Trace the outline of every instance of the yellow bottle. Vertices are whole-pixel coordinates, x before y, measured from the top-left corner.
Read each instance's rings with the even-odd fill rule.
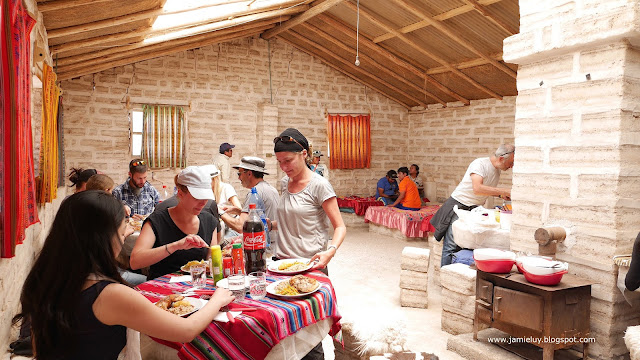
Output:
[[[219,245],[212,245],[211,248],[211,272],[214,283],[216,283],[223,278],[223,271],[222,256],[221,249]]]
[[[497,207],[495,210],[495,219],[497,223],[500,223],[500,211]]]

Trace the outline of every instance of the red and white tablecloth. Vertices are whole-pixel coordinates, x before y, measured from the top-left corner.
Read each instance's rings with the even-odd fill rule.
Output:
[[[213,321],[205,330],[190,343],[178,343],[155,339],[159,343],[176,349],[181,360],[194,359],[264,359],[279,342],[306,327],[326,319],[332,319],[332,324],[329,334],[341,342],[339,332],[341,328],[340,321],[341,317],[338,311],[335,292],[328,277],[319,271],[313,271],[303,275],[317,279],[321,284],[320,290],[303,298],[283,300],[274,298],[268,296],[261,300],[254,300],[249,297],[239,303],[231,303],[229,307],[232,311],[234,306],[253,307],[259,310],[241,313],[234,323]],[[149,300],[155,302],[167,295],[177,292],[182,292],[191,287],[190,282],[170,283],[171,274],[138,285],[137,290]],[[287,277],[270,275],[266,276],[268,283]],[[214,289],[212,278],[207,280],[207,289]]]
[[[365,222],[371,222],[385,226],[389,228],[399,229],[407,237],[425,237],[429,231],[434,233],[435,229],[429,222],[430,220],[440,207],[440,205],[428,205],[416,211],[408,210],[402,210],[394,207],[380,206],[372,206],[368,208],[365,214]]]
[[[354,196],[350,196],[348,197],[338,197],[337,199],[339,207],[344,208],[353,208],[356,215],[363,216],[366,212],[367,209],[371,206],[380,206],[384,205],[382,201],[379,201],[372,197],[368,197],[366,198]]]

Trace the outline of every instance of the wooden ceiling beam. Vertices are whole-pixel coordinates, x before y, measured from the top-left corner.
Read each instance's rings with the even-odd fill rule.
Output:
[[[47,12],[56,10],[67,9],[73,7],[88,5],[93,5],[102,2],[112,1],[110,0],[59,0],[55,1],[38,2],[37,7],[40,12]]]
[[[159,16],[178,14],[226,4],[212,4],[202,5],[185,9],[170,11],[165,11],[162,9],[154,9],[93,22],[51,30],[47,32],[49,40],[51,39],[104,28],[117,26],[140,20],[144,20]],[[173,31],[177,29],[182,29],[186,27],[212,23],[242,16],[263,12],[271,11],[294,6],[300,4],[301,0],[290,0],[284,3],[275,1],[273,2],[262,2],[242,11],[237,11],[233,13],[221,14],[217,17],[193,22],[166,29],[159,29],[156,31]]]
[[[318,56],[318,57],[326,60],[328,58],[338,62],[349,69],[350,72],[356,73],[362,76],[366,76],[372,79],[399,94],[409,99],[426,108],[428,104],[424,101],[410,94],[360,67],[355,65],[354,63],[332,53],[333,52],[326,49],[321,45],[311,40],[306,38],[298,33],[290,31],[285,35],[293,37],[297,41],[308,47],[312,47],[324,54]]]
[[[413,40],[409,39],[406,35],[401,33],[396,30],[385,20],[380,19],[361,6],[360,7],[360,14],[367,18],[376,25],[384,29],[384,30],[393,33],[398,38],[417,51],[441,64],[443,66],[448,68],[453,73],[478,89],[497,99],[502,99],[502,96],[490,89],[486,87],[454,67],[441,57],[426,50]],[[345,5],[354,12],[358,11],[355,4],[348,0]]]
[[[140,30],[140,29],[122,33],[106,35],[83,40],[55,45],[50,47],[50,51],[52,55],[58,53],[96,45],[101,43],[128,38],[144,36],[149,39],[156,35],[163,35],[173,30],[181,30],[180,27],[175,29],[152,30],[146,29]],[[307,9],[308,5],[304,5],[297,7],[292,7],[285,9],[273,10],[244,16],[236,17],[230,20],[225,20],[203,25],[202,33],[206,33],[233,26],[238,26],[245,23],[262,20],[266,18],[272,18],[296,14]]]
[[[434,86],[443,92],[469,106],[470,101],[441,84],[426,73],[425,71],[418,68],[406,61],[399,58],[379,45],[372,42],[372,41],[361,34],[359,36],[359,41],[364,45],[368,47],[373,51],[383,56],[390,61],[397,65],[406,69]],[[326,23],[334,30],[338,30],[345,35],[355,39],[355,30],[340,21],[323,14],[318,17],[318,19]]]
[[[312,18],[326,11],[332,7],[344,1],[345,0],[325,0],[325,1],[317,5],[310,8],[310,9],[286,22],[267,31],[260,36],[264,39],[267,40],[299,24],[303,23]]]
[[[220,30],[212,34],[210,33],[153,44],[146,44],[146,46],[138,46],[141,44],[135,44],[129,48],[115,48],[120,51],[104,56],[97,56],[93,58],[73,63],[64,63],[60,60],[57,61],[57,70],[63,72],[68,72],[89,66],[114,61],[125,58],[129,58],[136,55],[152,51],[160,51],[166,48],[175,47],[196,42],[205,41],[213,36],[217,37],[226,36],[230,34],[241,32],[245,32],[256,29],[266,30],[279,20],[275,19],[269,19],[258,22],[254,22],[226,29]]]
[[[472,6],[477,11],[482,14],[485,18],[493,23],[505,31],[509,34],[509,36],[516,34],[519,31],[505,22],[501,20],[493,14],[483,5],[477,0],[463,0]]]
[[[172,54],[179,52],[206,46],[235,39],[254,36],[271,27],[273,25],[266,25],[261,28],[257,28],[234,33],[219,37],[212,37],[208,39],[170,47],[161,51],[153,51],[135,55],[128,58],[97,64],[90,65],[82,68],[71,71],[61,71],[57,74],[59,80],[64,80],[89,74],[96,73],[113,68],[147,60]]]
[[[439,21],[443,21],[468,12],[474,11],[474,7],[470,5],[464,5],[459,7],[438,15],[437,15],[432,18]],[[409,33],[417,30],[422,28],[430,26],[430,22],[423,20],[422,21],[406,26],[397,30],[404,34]],[[374,38],[373,41],[376,43],[382,42],[382,41],[393,38],[395,36],[391,33],[387,33]],[[499,2],[504,0],[480,0],[478,3],[482,5],[488,5]]]
[[[421,8],[410,3],[406,0],[391,0],[406,10],[415,14],[430,22],[433,27],[444,34],[457,43],[475,54],[514,79],[517,77],[517,73],[513,70],[504,64],[491,58],[485,54],[469,41],[460,36],[447,25],[439,21],[435,20],[425,11]]]
[[[139,28],[133,30],[117,33],[99,36],[82,40],[58,44],[50,46],[50,52],[52,56],[60,53],[74,50],[82,48],[86,48],[110,42],[119,42],[115,45],[113,44],[109,45],[110,47],[119,46],[118,44],[133,41],[132,39],[136,39],[143,38],[146,28]]]
[[[361,51],[359,54],[361,61],[361,66],[365,64],[372,66],[378,71],[385,74],[390,77],[394,78],[398,81],[418,92],[427,96],[446,107],[447,103],[433,94],[401,77],[386,67],[380,64],[372,58],[368,56]],[[300,25],[304,30],[313,34],[316,36],[325,40],[336,46],[346,53],[355,53],[355,49],[346,45],[329,34],[314,26],[306,23]]]
[[[463,62],[455,64],[451,64],[456,68],[459,69],[464,69],[484,65],[489,64],[483,59],[475,59]],[[436,68],[432,68],[427,71],[427,74],[432,75],[449,72],[448,68],[442,67],[438,67]],[[494,54],[490,55],[490,57],[496,60],[502,60],[502,52]]]
[[[60,58],[56,60],[57,67],[62,67],[98,58],[105,59],[112,55],[139,49],[143,49],[147,47],[164,43],[155,43],[151,44],[141,42],[123,46],[116,46],[98,51]],[[282,18],[274,19],[274,18],[258,21],[248,23],[234,27],[218,30],[214,33],[221,35],[231,32],[257,27],[261,27],[266,24],[273,24],[280,21],[287,21],[291,16],[283,16]],[[207,33],[189,37],[181,38],[175,40],[180,40],[191,41],[197,37],[203,38],[210,37],[212,33]]]
[[[325,60],[322,55],[302,47],[298,44],[285,37],[290,35],[292,33],[288,32],[283,34],[279,34],[278,38],[288,43],[295,48],[315,58],[322,59],[324,64],[332,68],[338,72],[352,79],[358,83],[363,84],[373,89],[394,101],[409,110],[412,107],[396,97],[389,95],[376,84],[372,84],[357,77],[348,72],[341,68]]]

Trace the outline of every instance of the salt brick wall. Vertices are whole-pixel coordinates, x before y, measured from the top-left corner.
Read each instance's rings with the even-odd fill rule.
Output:
[[[640,95],[638,76],[640,53],[629,43],[636,43],[639,9],[637,1],[520,1],[521,21],[520,33],[504,40],[504,60],[519,64],[517,83],[519,93],[516,104],[515,129],[517,155],[513,173],[513,200],[514,215],[511,233],[511,246],[513,250],[537,252],[537,244],[531,241],[531,234],[540,226],[563,225],[569,233],[564,243],[558,249],[557,259],[570,262],[570,273],[593,281],[592,292],[591,333],[597,341],[589,347],[590,358],[605,359],[619,358],[628,352],[621,337],[627,326],[639,324],[638,309],[627,305],[616,287],[617,271],[611,260],[612,255],[630,253],[631,246],[640,226],[640,219],[637,215],[640,201],[640,132],[638,99]]]
[[[68,166],[96,167],[120,183],[126,179],[127,165],[130,159],[127,111],[123,102],[128,93],[133,103],[173,103],[192,104],[188,112],[189,132],[187,149],[188,163],[198,165],[209,163],[223,141],[237,145],[231,162],[236,165],[242,156],[257,155],[266,158],[269,172],[265,179],[273,185],[283,176],[273,157],[268,157],[273,151],[272,138],[287,127],[297,127],[315,147],[326,153],[326,111],[372,113],[371,133],[373,146],[371,169],[331,170],[330,179],[338,195],[372,195],[377,181],[388,169],[406,165],[409,157],[404,150],[408,141],[407,112],[405,108],[322,64],[319,60],[297,50],[282,41],[274,40],[271,45],[273,104],[270,99],[267,42],[258,38],[247,38],[154,59],[63,82],[65,101],[65,148]],[[154,177],[172,185],[173,171],[154,171]],[[246,193],[233,173],[230,181],[243,199]]]
[[[471,101],[470,106],[453,106],[446,108],[435,108],[409,114],[409,133],[413,135],[408,139],[408,147],[411,158],[407,161],[420,165],[420,173],[436,182],[437,198],[429,200],[442,202],[451,195],[449,189],[456,186],[462,178],[470,162],[479,157],[486,157],[494,153],[500,144],[507,143],[513,144],[515,138],[513,133],[516,97],[506,97],[501,100],[492,99]],[[499,186],[511,187],[511,171],[502,172]],[[516,151],[516,161],[519,161],[519,151]]]

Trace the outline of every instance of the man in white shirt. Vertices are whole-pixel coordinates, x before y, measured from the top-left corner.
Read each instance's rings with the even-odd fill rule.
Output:
[[[450,196],[429,222],[436,228],[434,236],[438,242],[444,238],[442,254],[441,266],[451,264],[453,254],[461,249],[453,240],[451,224],[459,218],[452,209],[456,204],[459,209],[470,210],[484,203],[489,196],[499,196],[509,200],[511,196],[511,189],[496,187],[499,181],[501,171],[505,171],[513,167],[514,161],[515,146],[502,144],[491,157],[479,158],[473,161],[469,166],[462,180]]]
[[[213,157],[213,163],[220,171],[221,179],[223,183],[230,183],[231,170],[230,159],[233,153],[233,148],[236,146],[225,142],[220,145],[219,149],[219,153]]]

